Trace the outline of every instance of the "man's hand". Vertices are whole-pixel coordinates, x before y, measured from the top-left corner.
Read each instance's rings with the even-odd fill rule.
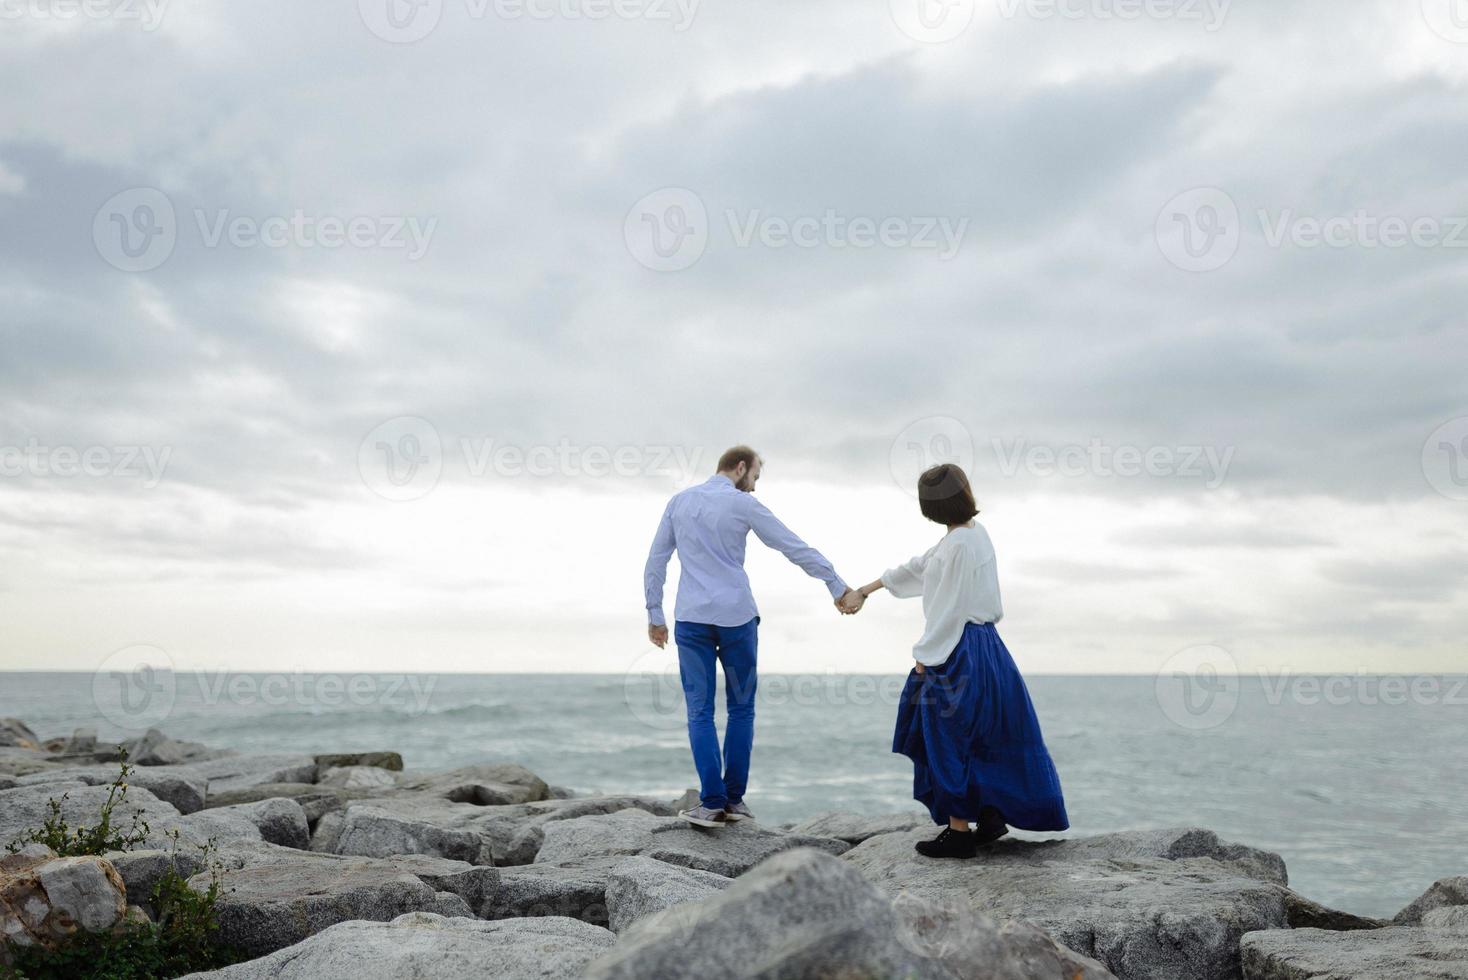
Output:
[[[848,589],[840,598],[835,601],[836,608],[844,615],[853,615],[860,611],[865,601],[865,595],[856,590]]]
[[[659,648],[665,648],[668,638],[668,630],[666,625],[654,625],[650,624],[648,627],[648,636],[650,641]]]

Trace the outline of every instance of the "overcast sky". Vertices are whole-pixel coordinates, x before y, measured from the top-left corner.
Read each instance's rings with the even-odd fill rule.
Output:
[[[146,644],[183,669],[626,671],[668,658],[645,642],[641,565],[666,496],[709,475],[721,449],[747,440],[767,459],[759,497],[856,585],[933,544],[941,530],[921,519],[909,485],[922,464],[954,458],[970,468],[1000,564],[1007,643],[1026,672],[1151,672],[1204,644],[1244,671],[1462,671],[1468,627],[1468,22],[1449,0],[951,0],[616,0],[267,0],[247,5],[201,0],[0,1],[0,668],[94,668],[115,652]],[[750,568],[763,614],[762,669],[906,671],[922,610],[883,594],[855,619],[837,616],[823,587],[752,542]]]

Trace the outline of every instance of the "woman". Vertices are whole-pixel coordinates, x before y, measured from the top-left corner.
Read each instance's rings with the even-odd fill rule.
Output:
[[[910,757],[914,765],[914,797],[927,806],[936,824],[948,824],[934,840],[917,842],[916,851],[929,857],[972,858],[978,846],[1005,836],[1009,826],[1036,831],[1066,830],[1069,826],[1060,785],[1025,683],[993,625],[1002,618],[994,550],[985,529],[974,520],[977,510],[967,477],[959,466],[944,464],[925,471],[918,480],[920,509],[928,519],[948,527],[945,536],[930,551],[886,572],[844,600],[843,612],[857,612],[868,596],[883,587],[899,598],[922,595],[926,629],[912,651],[916,664],[904,686],[892,749]]]

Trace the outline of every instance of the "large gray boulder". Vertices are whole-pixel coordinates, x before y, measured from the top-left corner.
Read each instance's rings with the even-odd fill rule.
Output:
[[[323,754],[314,755],[314,760],[319,770],[323,772],[332,768],[366,766],[379,768],[395,772],[404,771],[403,759],[397,751],[370,751],[366,752]]]
[[[1438,880],[1421,895],[1398,913],[1391,922],[1397,925],[1412,925],[1421,924],[1425,915],[1435,909],[1468,906],[1468,876],[1455,876]]]
[[[934,826],[929,816],[924,812],[912,812],[865,815],[833,811],[820,814],[794,824],[788,828],[791,833],[840,839],[855,845],[880,834],[909,831]]]
[[[319,771],[317,783],[321,785],[349,790],[370,791],[380,793],[393,790],[397,787],[398,775],[388,769],[370,766],[339,766]]]
[[[346,789],[309,783],[264,783],[233,790],[223,790],[212,793],[205,802],[205,808],[229,806],[275,798],[294,799],[305,812],[309,827],[314,829],[321,817],[327,813],[343,808],[348,800],[370,797],[372,792]]]
[[[605,899],[609,929],[620,934],[638,920],[680,904],[709,897],[728,887],[734,880],[709,872],[679,867],[647,857],[632,857],[618,860],[606,882]]]
[[[552,917],[493,921],[453,918],[413,912],[384,923],[350,921],[333,926],[299,944],[257,960],[206,973],[193,974],[185,980],[378,980],[421,978],[436,980],[562,980],[580,976],[587,964],[612,946],[616,938],[607,930],[572,919]]]
[[[332,825],[318,833],[333,834],[331,850],[338,854],[383,857],[395,854],[424,854],[486,865],[493,865],[493,852],[489,841],[470,826],[459,828],[445,827],[425,819],[411,807],[391,809],[368,800],[351,804],[338,814],[332,814]]]
[[[188,814],[203,809],[208,781],[199,774],[180,769],[164,768],[134,768],[127,778],[128,785],[148,790],[156,797],[173,805],[180,813]],[[87,765],[56,768],[17,778],[17,785],[36,785],[47,783],[76,781],[89,785],[109,785],[118,778],[121,769],[116,765]]]
[[[142,908],[151,916],[157,914],[151,898],[154,888],[170,870],[185,880],[206,870],[206,864],[201,851],[191,848],[178,848],[173,850],[147,849],[108,852],[104,856],[113,866],[125,884],[128,903]]]
[[[1005,920],[1030,920],[1069,948],[1100,961],[1123,980],[1231,980],[1239,976],[1239,939],[1246,932],[1287,926],[1291,891],[1283,885],[1284,863],[1275,856],[1222,842],[1208,832],[1186,829],[1047,841],[1001,839],[968,860],[934,860],[915,854],[914,843],[932,835],[931,830],[875,836],[849,851],[842,858],[892,895],[904,892],[939,902],[960,895],[972,908]]]
[[[1270,930],[1247,933],[1242,939],[1242,971],[1246,980],[1437,980],[1468,980],[1468,931],[1406,926],[1397,926],[1375,930],[1342,932],[1313,929]]]
[[[124,882],[109,862],[100,856],[58,857],[48,849],[33,845],[0,861],[0,962],[6,962],[6,950],[12,946],[53,948],[78,931],[99,932],[120,924],[127,912],[127,897]]]
[[[629,796],[542,800],[525,804],[483,806],[414,793],[400,793],[396,796],[348,800],[342,810],[329,814],[317,824],[311,846],[315,850],[383,857],[395,853],[427,853],[497,865],[519,865],[534,862],[542,844],[544,827],[555,822],[634,807],[666,816],[672,812],[668,803],[641,797]],[[361,820],[353,817],[354,810],[365,811]]]
[[[418,774],[405,774],[399,781],[400,787],[405,791],[441,797],[452,802],[488,806],[520,804],[549,798],[549,788],[545,782],[524,767],[511,763],[471,765],[447,771]]]
[[[0,718],[0,746],[36,750],[40,749],[40,739],[22,720],[14,718]]]
[[[314,783],[318,772],[312,756],[286,753],[252,753],[231,755],[191,762],[181,768],[206,778],[208,796],[273,783]]]
[[[387,922],[407,912],[424,911],[470,916],[474,913],[463,898],[445,891],[438,891],[412,872],[395,869],[380,862],[354,862],[334,866],[321,862],[304,861],[294,865],[257,865],[228,872],[216,906],[220,940],[256,958],[297,943],[332,925],[351,920]],[[190,879],[189,886],[200,892],[207,890],[213,878],[206,872]]]
[[[542,916],[557,916],[573,918],[603,927],[608,923],[606,890],[613,866],[619,858],[593,858],[561,864],[530,864],[499,869],[500,885],[485,917],[494,919]]]
[[[642,810],[629,809],[610,814],[583,817],[544,824],[544,838],[536,862],[557,863],[602,856],[646,856],[671,864],[736,877],[773,854],[799,847],[814,847],[835,855],[850,848],[844,841],[766,830],[747,820],[715,829],[698,828],[678,818],[659,817]]]
[[[293,799],[273,798],[255,802],[206,809],[184,817],[179,823],[193,831],[196,836],[212,837],[224,840],[246,840],[257,839],[287,847],[305,849],[309,846],[309,831],[305,812],[299,803]]]
[[[720,977],[741,978],[903,978],[907,980],[956,980],[975,976],[1004,980],[1096,980],[1111,976],[1098,964],[1072,953],[1026,923],[1000,923],[966,908],[952,909],[909,897],[897,903],[845,863],[822,851],[804,848],[778,854],[712,896],[673,907],[640,920],[620,937],[617,947],[587,968],[587,980],[630,980]]]
[[[98,824],[101,810],[108,797],[108,787],[87,785],[79,781],[20,786],[0,792],[0,848],[33,830],[41,828],[50,815],[48,801],[54,799],[59,803],[61,816],[71,828],[92,827]],[[112,820],[114,829],[120,832],[130,832],[135,814],[148,824],[157,847],[167,847],[165,831],[178,825],[181,816],[175,808],[144,789],[135,786],[129,788],[123,802],[116,806]]]

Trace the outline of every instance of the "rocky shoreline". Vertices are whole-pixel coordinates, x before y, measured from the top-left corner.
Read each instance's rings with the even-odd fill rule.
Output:
[[[748,821],[717,830],[696,829],[675,817],[684,800],[576,795],[508,761],[437,772],[405,771],[397,753],[244,754],[176,741],[154,730],[126,745],[132,764],[126,809],[141,810],[150,832],[136,847],[95,857],[63,857],[33,844],[0,859],[0,963],[15,946],[57,944],[78,930],[99,931],[155,915],[145,896],[169,867],[181,867],[193,889],[208,889],[210,873],[192,847],[212,840],[225,873],[217,910],[221,939],[251,957],[244,963],[193,976],[230,980],[374,980],[405,976],[534,978],[857,977],[1187,980],[1333,978],[1468,978],[1468,876],[1442,878],[1389,922],[1327,909],[1292,890],[1282,858],[1193,827],[1038,840],[1003,839],[968,861],[938,861],[917,856],[911,845],[934,831],[924,815],[832,813],[781,828]],[[72,825],[94,819],[117,775],[116,750],[86,731],[44,742],[19,720],[0,719],[0,845],[42,825],[52,798]]]

